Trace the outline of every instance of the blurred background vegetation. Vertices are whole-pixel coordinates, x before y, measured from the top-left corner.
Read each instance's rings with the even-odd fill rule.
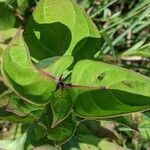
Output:
[[[128,68],[150,77],[150,0],[76,0],[80,5],[87,13],[96,24],[102,37],[102,44],[101,51],[95,54],[95,58],[100,61],[114,64]],[[135,121],[139,127],[139,132],[134,131],[131,129],[117,124],[110,121],[88,121],[81,124],[75,134],[72,140],[71,140],[63,146],[63,150],[80,150],[78,149],[87,150],[129,150],[127,149],[136,150],[150,150],[150,112],[140,113],[134,113],[133,116]],[[35,7],[39,0],[0,0],[0,58],[3,51],[10,41],[15,34],[18,27],[21,26],[24,28]],[[0,147],[5,144],[9,144],[12,146],[19,144],[15,141],[13,144],[8,140],[16,137],[19,132],[19,125],[13,124],[9,122],[5,121],[0,121]],[[53,148],[45,145],[42,149],[48,149],[52,150],[56,148]],[[17,140],[20,142],[23,140]]]

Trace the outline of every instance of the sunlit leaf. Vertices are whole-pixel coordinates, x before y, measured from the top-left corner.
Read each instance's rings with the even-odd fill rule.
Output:
[[[88,60],[79,61],[73,70],[72,78],[71,83],[74,85],[79,85],[72,89],[75,91],[72,94],[73,99],[74,103],[74,110],[77,115],[88,118],[89,117],[96,118],[102,118],[114,116],[129,113],[138,111],[150,108],[150,92],[149,94],[150,79],[147,77],[126,69],[120,68],[116,66],[110,65],[105,63]],[[101,73],[106,73],[105,77],[101,80],[97,79]]]
[[[2,63],[3,78],[7,81],[9,86],[18,94],[25,100],[31,103],[42,104],[48,103],[50,101],[50,97],[53,91],[55,90],[56,86],[55,81],[41,73],[39,70],[34,67],[30,59],[30,58],[26,44],[25,44],[22,36],[19,32],[18,34],[4,53]]]
[[[94,24],[91,20],[79,6],[72,0],[62,0],[64,1],[56,0],[41,0],[38,4],[35,10],[34,9],[33,15],[28,24],[24,33],[25,39],[30,50],[31,56],[39,60],[55,56],[59,56],[64,54],[68,55],[72,54],[76,59],[92,58],[96,52],[100,50],[100,35],[98,30]]]
[[[44,70],[51,73],[52,75],[58,78],[62,75],[63,75],[63,74],[67,69],[73,62],[74,58],[71,56],[66,55],[59,58],[59,59],[45,68]]]

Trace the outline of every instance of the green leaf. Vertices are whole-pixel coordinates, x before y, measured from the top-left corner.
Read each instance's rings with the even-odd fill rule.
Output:
[[[35,118],[30,115],[23,116],[19,116],[10,112],[8,112],[7,113],[6,108],[2,107],[4,108],[0,108],[0,118],[1,120],[5,120],[16,123],[29,123],[35,121]]]
[[[2,5],[0,2],[0,30],[5,30],[9,29],[13,27],[15,23],[15,17],[5,5],[4,6],[2,2]]]
[[[33,105],[24,101],[19,98],[13,93],[9,91],[8,91],[4,93],[4,94],[0,96],[0,119],[12,121],[11,122],[25,123],[32,122],[39,119],[39,118],[42,114],[43,110],[43,107],[39,106]]]
[[[100,121],[92,120],[84,120],[80,121],[80,124],[79,124],[77,129],[76,132],[78,135],[78,136],[83,135],[92,135],[99,136],[99,133],[102,132],[103,132],[101,126],[101,122]],[[102,137],[102,134],[101,135]]]
[[[75,131],[77,125],[77,121],[75,117],[74,119],[74,116],[70,115],[69,117],[65,119],[65,120],[55,127],[51,129],[49,129],[48,134],[48,139],[52,140],[56,145],[60,145],[63,144],[70,139],[73,135]]]
[[[74,59],[92,58],[96,52],[100,50],[100,35],[98,30],[94,24],[91,20],[79,6],[72,0],[62,0],[64,1],[56,0],[41,0],[34,11],[32,17],[29,22],[25,30],[24,36],[28,46],[30,50],[31,56],[39,60],[41,60],[49,57],[60,56],[64,54],[68,55],[72,55],[76,58]]]
[[[22,100],[13,93],[11,94],[10,94],[9,98],[9,102],[6,108],[7,111],[10,112],[11,112],[19,116],[25,116],[31,114],[29,115],[34,116],[34,114],[32,114],[32,112],[37,111],[38,111],[39,115],[39,118],[41,113],[42,115],[43,107],[34,105],[26,102]]]
[[[74,112],[78,115],[82,117],[89,118],[102,118],[114,116],[118,116],[120,115],[143,110],[150,109],[150,91],[149,93],[150,85],[150,79],[147,77],[126,69],[121,68],[119,67],[104,63],[90,60],[82,60],[84,61],[79,61],[76,65],[73,70],[71,82],[74,86],[73,90],[72,95],[74,102]],[[105,77],[101,80],[98,78],[101,73],[105,73]]]
[[[70,94],[70,89],[61,89],[54,92],[51,98],[51,104],[53,115],[53,120],[52,127],[56,126],[58,124],[64,120],[69,114],[72,106],[72,102]],[[71,56],[66,56],[68,55],[57,58],[59,57],[57,57],[53,59],[56,60],[53,64],[53,62],[48,66],[44,70],[47,72],[49,72],[54,76],[58,78],[62,75],[63,75],[64,71],[71,65],[73,61],[73,57]],[[47,59],[46,62],[47,64],[51,62],[51,59]]]
[[[46,105],[42,115],[41,116],[38,120],[38,125],[45,129],[49,129],[52,125],[53,117],[53,115],[51,107],[51,103],[50,103]]]
[[[32,123],[34,124],[30,124],[29,127],[28,125],[26,130],[27,134],[26,144],[25,142],[25,144],[29,146],[30,145],[34,145],[32,146],[37,145],[43,144],[43,140],[45,142],[46,140],[47,130],[40,126],[36,123]],[[24,126],[25,128],[27,127],[25,126]]]
[[[72,101],[70,93],[70,89],[59,89],[61,90],[57,90],[53,95],[51,98],[52,99],[51,106],[52,104],[53,119],[52,128],[54,127],[61,122],[68,116],[71,111],[72,105]]]
[[[30,59],[27,46],[24,42],[22,35],[19,32],[15,39],[11,42],[10,46],[5,50],[2,60],[2,73],[4,78],[8,83],[9,87],[10,87],[23,99],[31,103],[38,104],[44,104],[50,102],[50,97],[52,93],[56,88],[56,84],[54,80],[46,75],[42,72],[34,67]]]
[[[47,71],[45,72],[49,72],[54,76],[58,78],[62,75],[64,74],[62,73],[66,73],[65,72],[69,66],[73,63],[74,58],[71,56],[66,55],[61,57],[55,62],[56,63],[51,64],[43,70]]]

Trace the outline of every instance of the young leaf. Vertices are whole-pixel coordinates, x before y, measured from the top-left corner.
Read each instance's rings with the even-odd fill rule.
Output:
[[[52,99],[51,106],[52,104],[53,120],[52,127],[54,127],[65,119],[69,114],[71,110],[72,105],[72,101],[69,91],[70,90],[72,89],[60,89],[56,91],[51,98]]]
[[[11,43],[9,47],[5,50],[2,60],[2,73],[4,78],[7,82],[10,87],[23,99],[31,103],[38,104],[44,104],[50,102],[50,97],[52,93],[56,88],[56,85],[55,80],[47,76],[35,68],[32,63],[29,56],[28,49],[24,41],[22,36],[19,32],[18,34],[15,38]]]
[[[96,52],[100,50],[100,35],[98,30],[94,24],[89,17],[85,14],[84,10],[79,7],[73,0],[62,0],[64,1],[56,0],[40,0],[36,8],[33,13],[32,17],[29,22],[25,30],[24,36],[28,46],[30,50],[31,56],[39,60],[41,60],[50,57],[56,56],[60,56],[64,54],[68,55],[72,54],[76,60],[85,58],[89,58],[93,57]]]
[[[71,56],[66,55],[61,57],[55,62],[56,63],[51,64],[44,69],[46,72],[50,72],[53,76],[59,78],[62,74],[63,76],[63,74],[67,69],[73,62],[74,58]]]
[[[150,109],[150,91],[149,93],[150,85],[150,79],[147,77],[123,68],[100,62],[93,61],[89,60],[82,60],[84,61],[79,61],[76,65],[73,70],[71,82],[74,85],[80,85],[73,88],[72,95],[74,102],[74,112],[78,115],[82,117],[89,118],[102,118],[107,117],[116,116],[133,112],[140,111],[147,109]],[[99,82],[98,76],[102,73],[106,73],[105,77]]]

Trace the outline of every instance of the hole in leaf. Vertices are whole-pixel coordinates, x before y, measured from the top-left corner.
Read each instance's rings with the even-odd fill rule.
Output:
[[[100,81],[104,79],[106,75],[106,73],[104,72],[102,73],[98,76],[98,80]]]

